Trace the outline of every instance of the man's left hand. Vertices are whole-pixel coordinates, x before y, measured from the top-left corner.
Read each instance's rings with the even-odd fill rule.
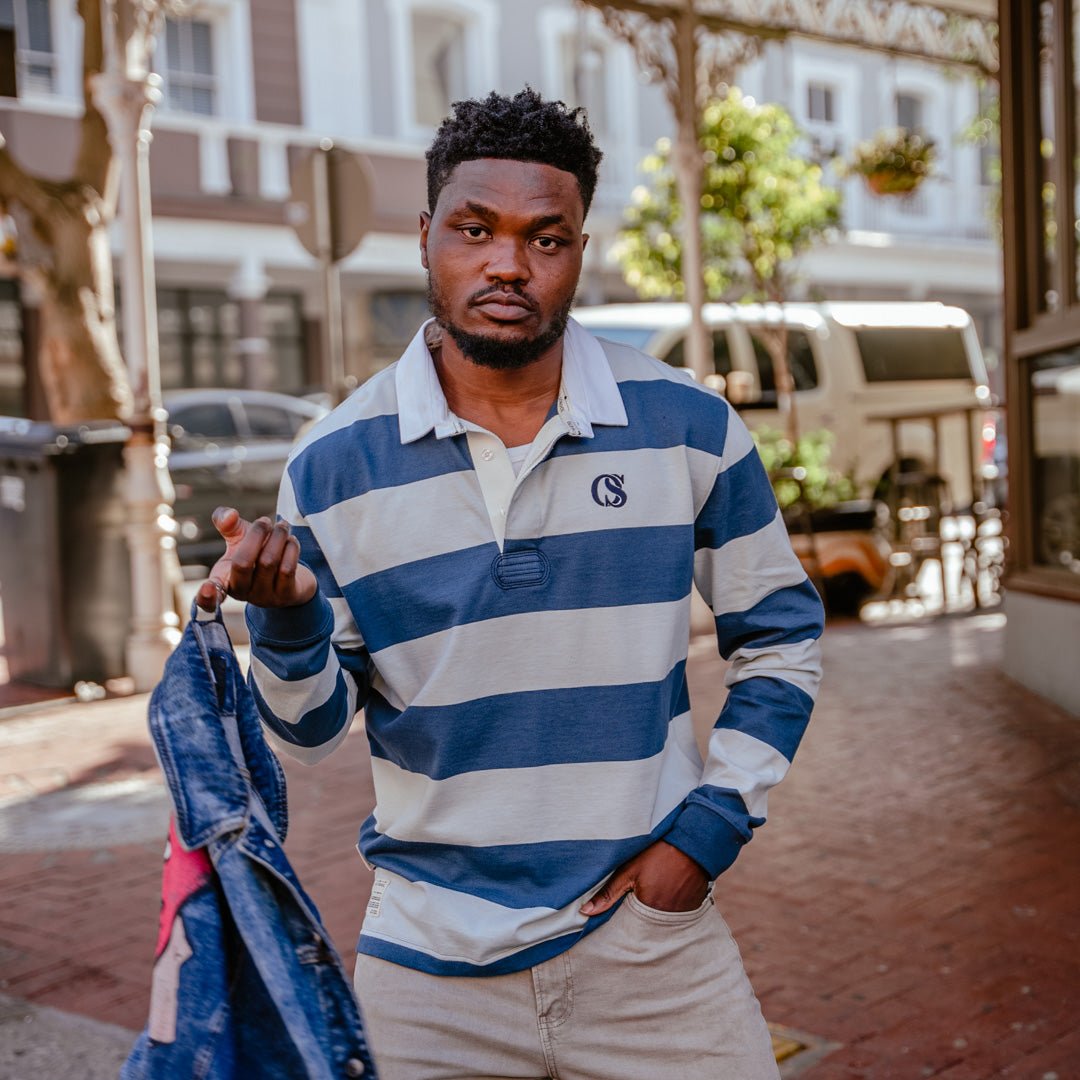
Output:
[[[699,864],[673,845],[661,840],[654,843],[615,871],[601,890],[582,906],[581,912],[589,916],[599,914],[609,909],[626,893],[632,891],[643,904],[664,911],[687,911],[695,909],[703,903],[708,892],[709,878]]]

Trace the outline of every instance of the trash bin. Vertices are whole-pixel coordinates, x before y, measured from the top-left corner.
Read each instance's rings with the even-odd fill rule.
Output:
[[[126,533],[123,448],[130,433],[122,424],[105,421],[70,427],[0,417],[0,592],[9,678],[49,687],[66,688],[81,680],[101,682],[125,673],[125,643],[132,618],[130,570]]]

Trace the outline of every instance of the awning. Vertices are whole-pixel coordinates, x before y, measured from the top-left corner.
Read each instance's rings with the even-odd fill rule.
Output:
[[[992,73],[998,69],[997,0],[775,0],[691,0],[700,23],[717,32],[728,31],[766,39],[781,39],[791,35],[871,49],[892,54],[977,67]],[[684,14],[687,6],[679,0],[584,0],[591,7],[640,12],[656,19]]]

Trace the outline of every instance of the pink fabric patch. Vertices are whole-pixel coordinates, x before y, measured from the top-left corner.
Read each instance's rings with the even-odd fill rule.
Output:
[[[160,957],[168,944],[173,924],[183,904],[208,881],[213,872],[211,861],[203,847],[187,852],[181,845],[175,826],[175,819],[170,816],[168,844],[163,872],[161,909],[159,921],[159,931],[154,958]]]

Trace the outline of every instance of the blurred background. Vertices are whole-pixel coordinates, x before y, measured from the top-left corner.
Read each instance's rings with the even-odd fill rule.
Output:
[[[829,606],[831,639],[860,665],[837,676],[845,709],[860,695],[884,716],[907,687],[906,719],[934,706],[936,662],[973,734],[994,700],[1015,702],[1033,753],[1053,728],[1054,766],[1072,770],[1078,750],[1066,718],[1080,716],[1080,10],[1078,0],[761,0],[195,0],[0,0],[0,610],[0,718],[31,725],[37,710],[129,696],[152,688],[185,619],[193,590],[221,549],[208,518],[219,503],[272,514],[280,471],[297,437],[345,395],[397,358],[428,312],[417,242],[418,212],[426,207],[424,150],[454,100],[530,87],[585,111],[604,156],[575,316],[598,335],[633,344],[726,394],[753,430],[801,559]],[[0,816],[77,785],[60,764],[52,774],[29,756],[5,773]],[[153,771],[141,750],[95,766],[110,783]],[[1066,783],[1058,827],[1074,828],[1076,786]],[[243,643],[242,611],[230,604],[229,621]],[[867,1071],[818,1075],[939,1075]]]

